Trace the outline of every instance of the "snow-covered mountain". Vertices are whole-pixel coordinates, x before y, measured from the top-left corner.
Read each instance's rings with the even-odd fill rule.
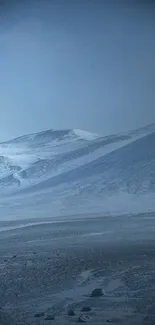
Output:
[[[78,213],[93,212],[98,211],[102,213],[130,213],[136,211],[142,212],[151,209],[155,209],[155,152],[154,148],[155,138],[155,124],[139,129],[122,134],[111,135],[103,137],[85,131],[68,129],[66,130],[49,130],[42,132],[26,135],[0,144],[0,218],[5,219],[4,214],[8,217],[29,218],[33,216],[47,216]]]

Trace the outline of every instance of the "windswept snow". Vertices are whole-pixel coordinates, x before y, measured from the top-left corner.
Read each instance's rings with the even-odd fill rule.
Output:
[[[138,130],[128,132],[124,134],[111,135],[103,137],[97,135],[86,131],[76,129],[58,130],[49,130],[20,137],[4,143],[0,143],[0,219],[18,218],[43,217],[79,213],[88,213],[91,211],[109,214],[141,212],[151,209],[155,210],[154,196],[155,184],[155,153],[154,149],[155,137],[155,126],[152,125]]]

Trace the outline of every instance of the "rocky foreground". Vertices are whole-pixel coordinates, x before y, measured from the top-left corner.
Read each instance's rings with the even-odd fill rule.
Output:
[[[47,324],[74,324],[78,322],[86,322],[90,324],[119,324],[128,325],[155,324],[155,217],[153,213],[148,215],[128,216],[109,218],[94,217],[54,223],[42,224],[6,231],[0,232],[0,324],[33,324],[38,325]]]

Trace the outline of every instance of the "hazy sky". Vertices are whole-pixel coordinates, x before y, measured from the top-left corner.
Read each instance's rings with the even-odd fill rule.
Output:
[[[97,132],[101,134],[117,132],[155,122],[155,2],[150,0],[125,0],[121,1],[111,0],[20,0],[0,0],[0,140],[11,138],[22,134],[49,128],[79,128]]]

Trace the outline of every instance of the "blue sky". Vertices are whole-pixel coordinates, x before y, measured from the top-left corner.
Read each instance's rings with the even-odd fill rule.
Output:
[[[50,128],[79,128],[103,134],[107,134],[122,131],[155,122],[155,66],[154,62],[155,54],[155,1],[148,1],[79,0],[54,0],[50,1],[44,0],[24,0],[11,2],[8,6],[3,6],[0,11],[0,136],[0,140],[8,139],[22,134]]]

